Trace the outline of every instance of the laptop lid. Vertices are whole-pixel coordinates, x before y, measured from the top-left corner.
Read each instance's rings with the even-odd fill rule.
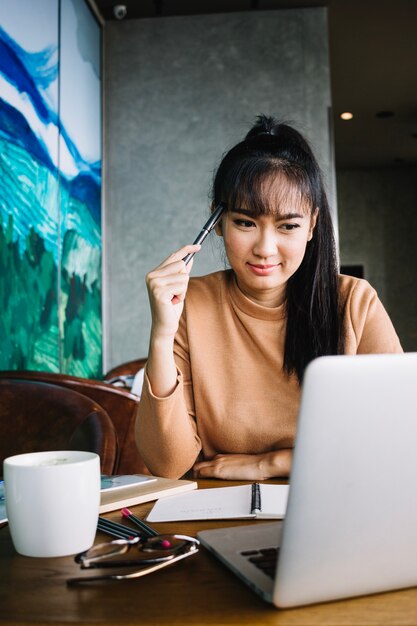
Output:
[[[304,379],[291,478],[291,485],[273,595],[273,603],[281,607],[305,604],[417,585],[417,353],[404,354],[321,357],[308,366]]]
[[[304,377],[287,510],[285,521],[273,524],[253,523],[253,525],[201,531],[197,534],[203,544],[266,600],[282,608],[367,594],[417,585],[417,352],[400,355],[362,355],[319,358],[309,365]],[[246,552],[280,545],[275,579],[268,578],[244,556]]]

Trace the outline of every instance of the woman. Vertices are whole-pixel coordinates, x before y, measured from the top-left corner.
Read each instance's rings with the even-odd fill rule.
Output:
[[[269,117],[260,116],[246,137],[225,155],[214,178],[213,208],[221,202],[225,210],[215,232],[223,238],[230,269],[205,276],[188,279],[192,264],[184,264],[183,257],[199,251],[199,246],[187,245],[171,255],[147,276],[152,322],[149,354],[136,428],[138,448],[151,472],[159,476],[180,477],[192,468],[196,477],[255,480],[289,476],[302,378],[306,364],[320,355],[395,352],[402,351],[397,335],[375,291],[366,281],[338,274],[331,218],[319,166],[307,142],[296,130]]]

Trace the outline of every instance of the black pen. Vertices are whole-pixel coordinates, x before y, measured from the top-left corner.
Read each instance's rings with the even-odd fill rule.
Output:
[[[148,537],[157,536],[160,534],[150,527],[137,517],[127,508],[123,508],[121,511],[122,517],[129,519],[133,523],[139,527]]]
[[[97,528],[101,531],[119,538],[125,538],[138,537],[142,538],[142,534],[126,526],[105,518],[99,517],[98,522]]]
[[[221,216],[224,209],[223,203],[220,203],[212,214],[208,220],[204,225],[202,229],[193,243],[193,245],[202,244],[206,238],[214,228]],[[186,266],[193,257],[195,253],[188,253],[183,259]]]

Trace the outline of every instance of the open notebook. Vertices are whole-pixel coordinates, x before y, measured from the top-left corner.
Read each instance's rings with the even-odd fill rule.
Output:
[[[252,518],[256,519],[267,518],[283,519],[285,513],[288,495],[288,485],[277,485],[255,483],[251,484],[199,490],[184,494],[173,496],[157,501],[147,518],[151,522],[221,519]]]

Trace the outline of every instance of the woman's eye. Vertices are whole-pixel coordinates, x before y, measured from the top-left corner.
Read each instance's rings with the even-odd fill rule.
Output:
[[[254,226],[254,222],[250,221],[251,220],[239,219],[235,219],[234,222],[237,226],[245,228],[249,228],[253,226]]]
[[[280,228],[286,231],[291,231],[300,227],[300,225],[296,223],[285,223],[287,224],[282,224],[281,223]]]

